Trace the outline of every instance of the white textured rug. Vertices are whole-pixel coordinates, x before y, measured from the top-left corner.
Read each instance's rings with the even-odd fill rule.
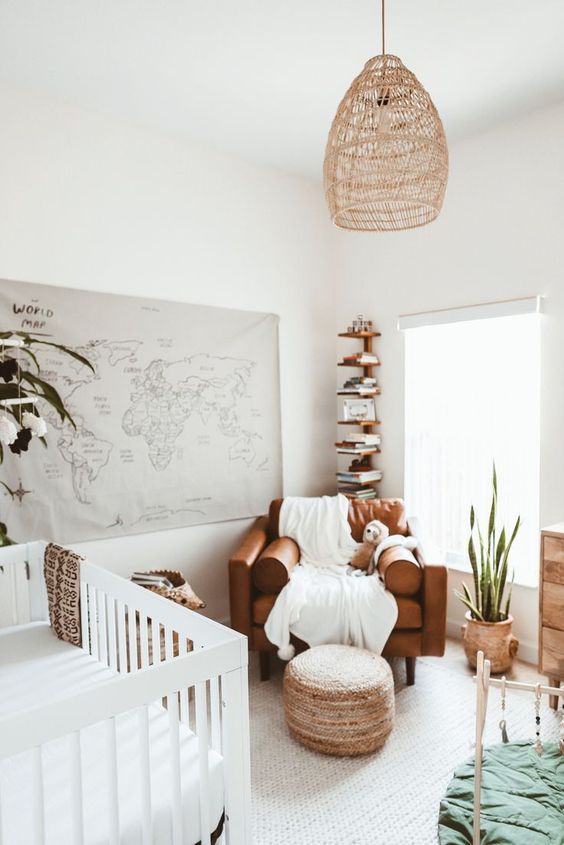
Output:
[[[282,702],[282,671],[277,667],[270,682],[260,683],[256,669],[256,655],[251,655],[251,727],[254,845],[436,845],[439,804],[456,766],[471,755],[474,726],[474,684],[470,676],[445,667],[438,658],[418,658],[416,686],[404,686],[403,661],[393,661],[396,684],[396,722],[394,730],[383,749],[375,754],[359,758],[338,758],[321,755],[306,749],[291,738],[285,726]],[[534,734],[533,696],[514,691],[508,695],[507,720],[510,739],[526,739]],[[487,742],[499,742],[499,691],[490,690]],[[558,717],[543,706],[541,731],[547,740],[557,738]]]

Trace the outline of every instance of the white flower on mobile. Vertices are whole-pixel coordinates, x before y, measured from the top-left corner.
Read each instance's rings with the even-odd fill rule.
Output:
[[[33,412],[25,411],[22,416],[22,425],[30,430],[34,436],[41,437],[47,433],[47,426],[43,418],[32,413]]]
[[[17,437],[17,429],[13,422],[6,416],[2,416],[0,419],[0,443],[3,445],[10,445],[14,443]]]

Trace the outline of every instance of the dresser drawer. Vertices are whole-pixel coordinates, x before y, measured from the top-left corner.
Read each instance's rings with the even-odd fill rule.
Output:
[[[545,582],[542,588],[542,615],[541,624],[549,628],[564,631],[564,584]]]
[[[542,633],[541,668],[543,673],[555,678],[564,678],[564,631],[557,630],[543,626]]]
[[[543,581],[548,581],[553,583],[564,584],[564,539],[549,537],[544,537],[543,544]]]

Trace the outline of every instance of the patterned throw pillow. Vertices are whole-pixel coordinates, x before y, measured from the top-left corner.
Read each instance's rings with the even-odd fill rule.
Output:
[[[84,559],[74,552],[52,543],[46,547],[44,558],[44,574],[47,592],[50,622],[55,633],[59,639],[80,647],[82,642],[81,638],[80,615],[80,562]]]

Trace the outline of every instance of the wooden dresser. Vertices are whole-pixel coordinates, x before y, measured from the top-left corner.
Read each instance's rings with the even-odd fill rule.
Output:
[[[540,574],[539,589],[539,664],[540,672],[547,675],[551,686],[560,686],[560,682],[564,680],[564,522],[544,528],[541,532]],[[550,703],[553,708],[557,707],[557,697],[551,697]]]

